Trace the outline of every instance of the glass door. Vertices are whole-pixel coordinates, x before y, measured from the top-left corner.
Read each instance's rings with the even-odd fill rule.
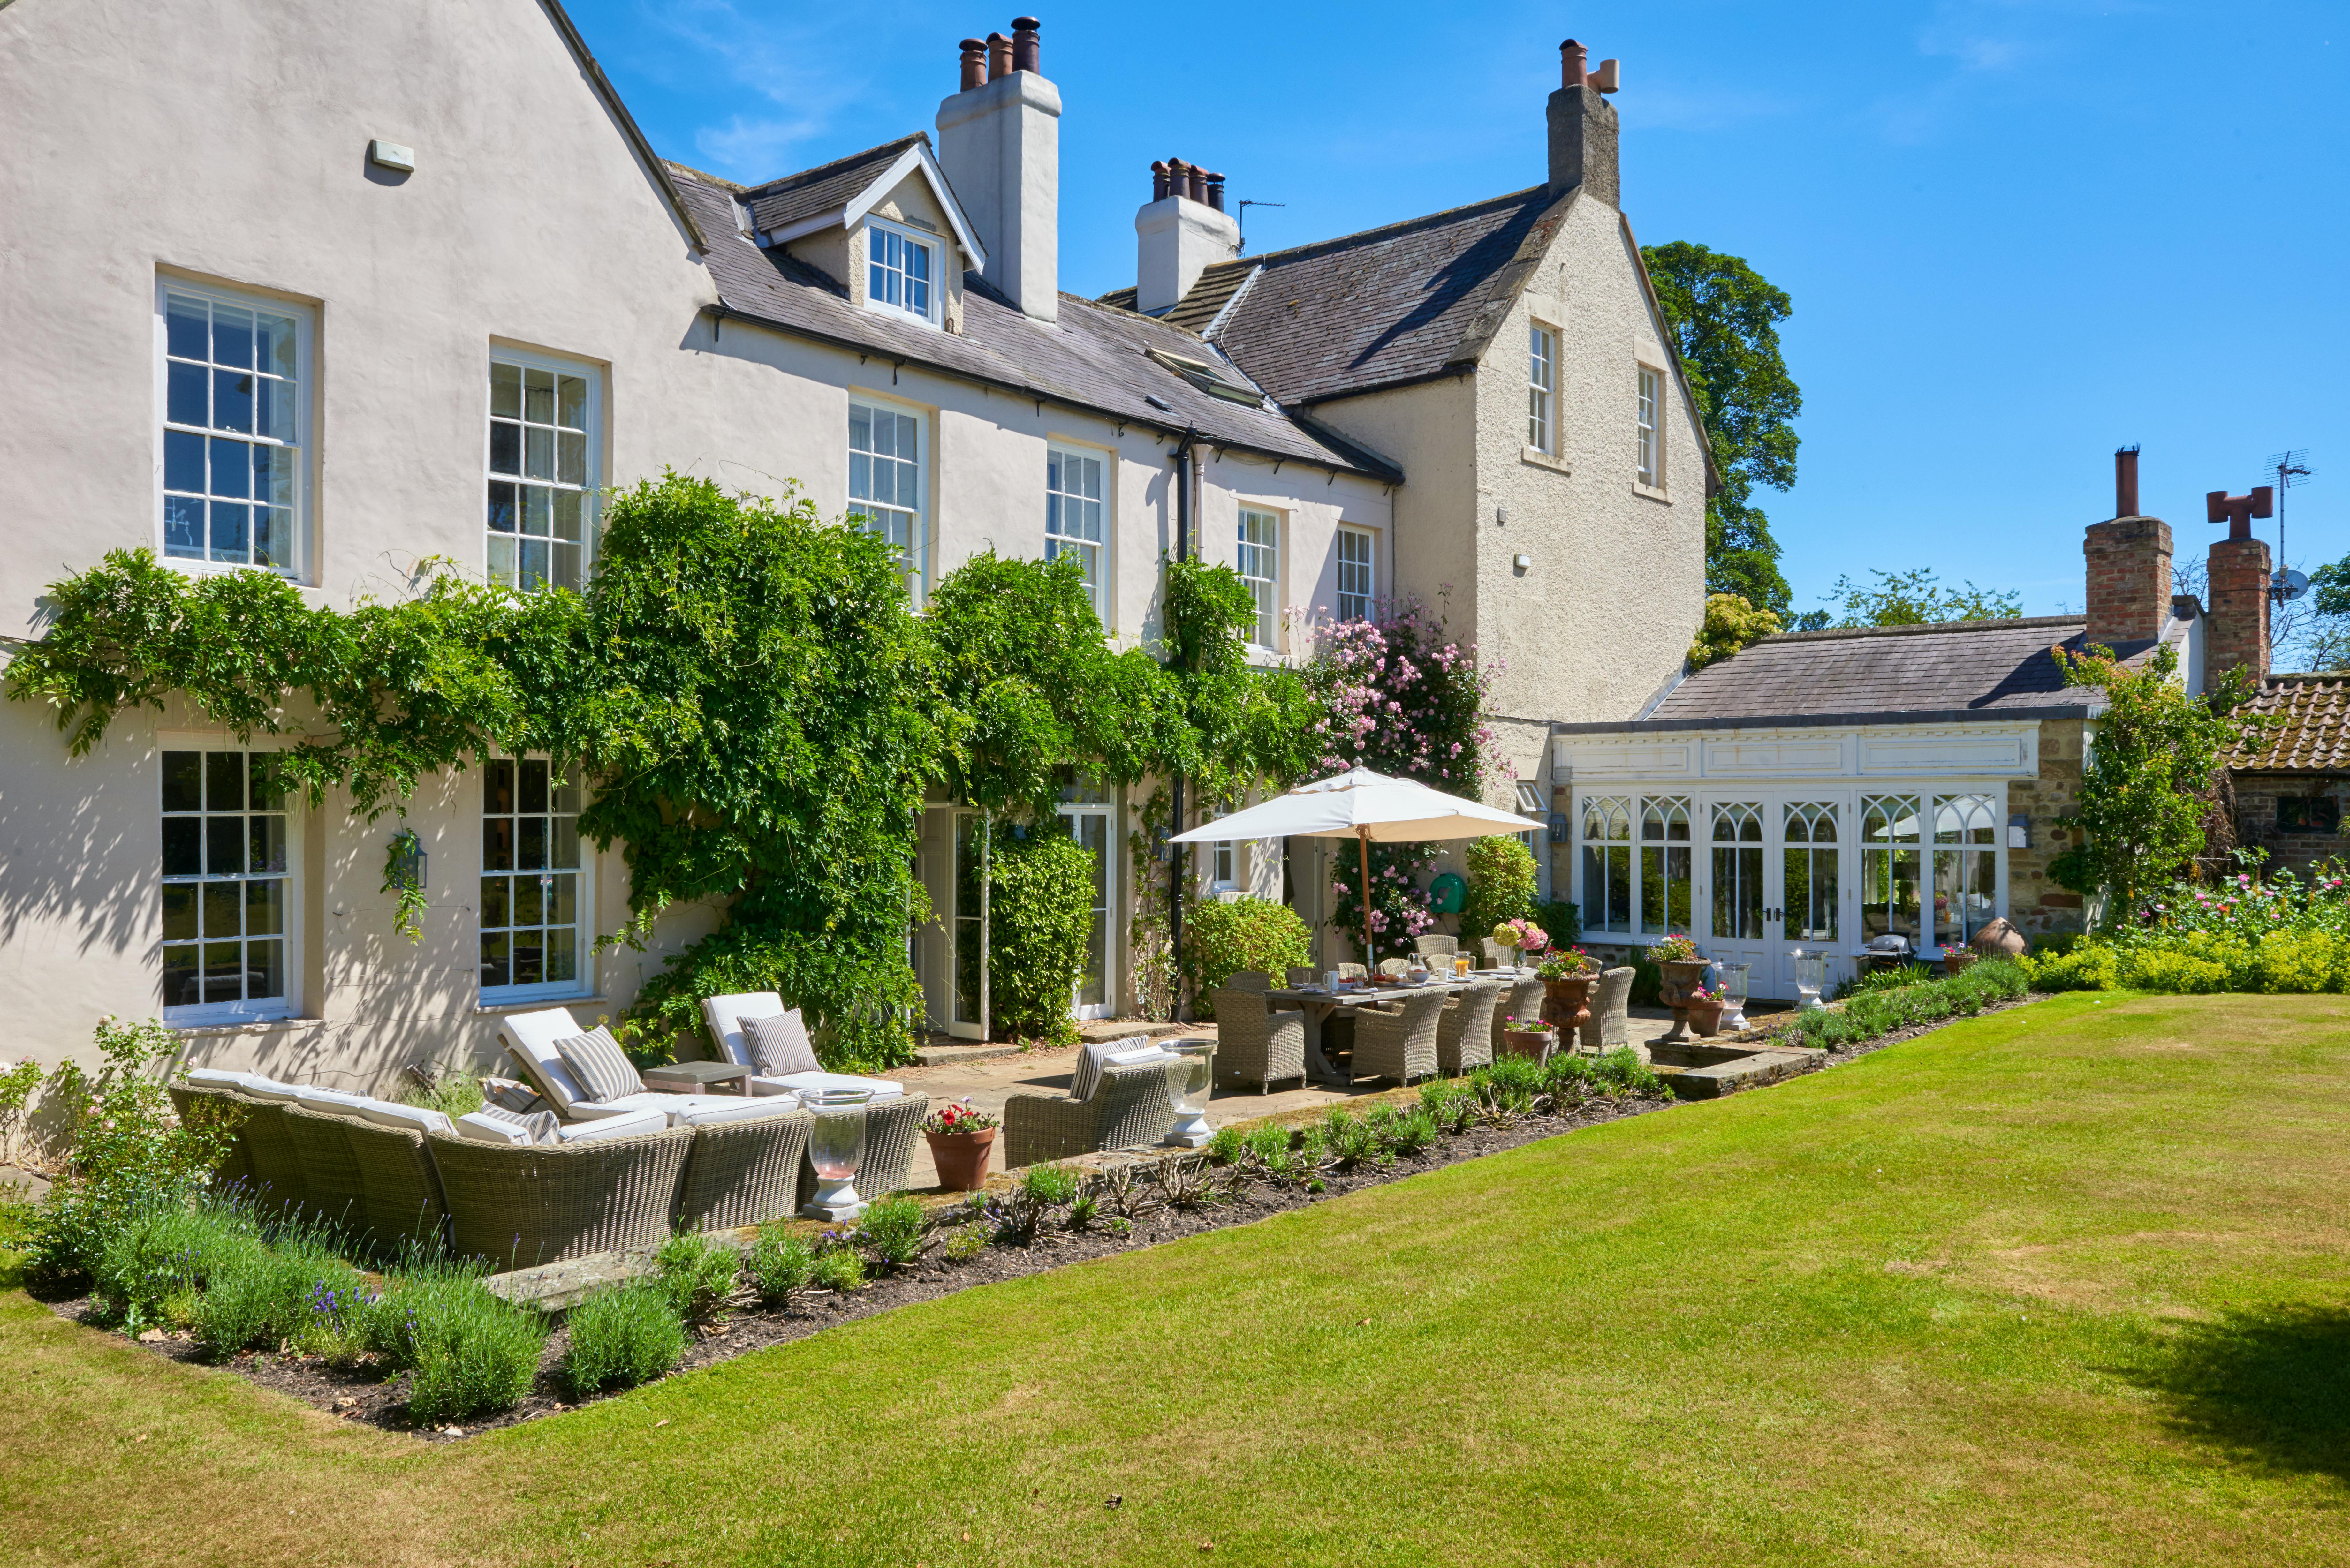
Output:
[[[981,1009],[982,905],[982,872],[985,822],[977,811],[955,811],[950,922],[952,959],[952,1001],[947,1032],[953,1037],[978,1040],[985,1038]]]
[[[1844,858],[1841,853],[1841,823],[1846,812],[1839,801],[1788,799],[1780,802],[1779,886],[1768,912],[1780,927],[1770,988],[1764,989],[1765,975],[1759,971],[1752,977],[1756,993],[1781,999],[1794,996],[1792,960],[1795,952],[1841,954]]]
[[[1775,922],[1770,919],[1772,891],[1765,884],[1776,871],[1766,846],[1766,823],[1773,804],[1768,799],[1751,799],[1709,801],[1704,813],[1707,850],[1709,919],[1700,940],[1705,957],[1721,963],[1743,962],[1750,966],[1750,994],[1770,995],[1774,966]]]
[[[1111,891],[1116,885],[1114,845],[1109,802],[1105,798],[1087,798],[1093,793],[1080,788],[1058,810],[1066,831],[1092,857],[1092,923],[1087,967],[1073,999],[1077,1018],[1107,1018],[1115,1014],[1116,990],[1110,961]]]

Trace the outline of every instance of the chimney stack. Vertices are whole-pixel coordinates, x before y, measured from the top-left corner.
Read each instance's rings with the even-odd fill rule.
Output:
[[[2137,446],[2120,448],[2115,453],[2116,514],[2113,519],[2088,526],[2085,539],[2087,602],[2086,641],[2126,651],[2126,645],[2148,642],[2159,637],[2170,613],[2172,539],[2166,522],[2138,514]]]
[[[1620,207],[1617,115],[1602,95],[1617,90],[1620,80],[1620,61],[1606,59],[1596,73],[1588,68],[1588,50],[1575,39],[1561,44],[1562,88],[1549,99],[1549,192],[1554,199],[1578,186],[1610,207]]]
[[[1138,212],[1138,310],[1156,316],[1173,306],[1189,292],[1207,266],[1239,255],[1239,225],[1224,209],[1224,176],[1178,158],[1151,165],[1153,199]]]
[[[2266,543],[2251,535],[2251,520],[2272,515],[2273,487],[2262,486],[2237,497],[2220,490],[2207,493],[2207,521],[2230,524],[2229,535],[2210,546],[2208,560],[2210,605],[2205,661],[2208,686],[2231,670],[2241,669],[2256,685],[2267,676],[2271,653],[2271,559]]]
[[[1050,322],[1057,319],[1058,120],[1063,108],[1055,87],[1040,74],[1039,23],[1033,16],[1015,18],[1012,38],[994,32],[984,40],[988,80],[975,83],[970,40],[962,46],[962,89],[941,103],[937,121],[939,162],[987,254],[983,276],[1033,319]]]

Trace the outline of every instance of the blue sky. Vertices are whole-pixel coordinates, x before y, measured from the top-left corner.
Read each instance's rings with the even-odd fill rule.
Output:
[[[1644,243],[1686,238],[1743,255],[1794,297],[1784,351],[1805,397],[1799,483],[1764,500],[1801,608],[1816,603],[1841,573],[1918,566],[2021,594],[2030,614],[2080,607],[2082,525],[2112,514],[2111,450],[2143,442],[2143,509],[2169,519],[2182,556],[2208,547],[2203,492],[2249,487],[2270,452],[2305,446],[2317,476],[2289,498],[2287,558],[2307,567],[2350,554],[2350,308],[2342,282],[2350,217],[2350,7],[2309,4],[2203,5],[1978,0],[1772,6],[1731,3],[1241,5],[1203,2],[1184,7],[1042,6],[1045,70],[1063,92],[1062,286],[1089,295],[1133,282],[1133,210],[1148,197],[1148,162],[1176,155],[1226,171],[1232,195],[1287,204],[1248,212],[1251,250],[1303,243],[1519,189],[1544,178],[1544,105],[1565,35],[1624,61],[1624,204]],[[572,14],[659,150],[731,178],[761,180],[929,126],[955,78],[957,40],[1010,25],[974,5],[785,5],[745,0],[573,0]]]

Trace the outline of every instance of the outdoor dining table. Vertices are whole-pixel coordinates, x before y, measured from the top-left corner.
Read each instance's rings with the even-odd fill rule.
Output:
[[[1353,1016],[1364,1004],[1381,1002],[1428,989],[1439,989],[1450,995],[1466,990],[1473,981],[1522,978],[1532,971],[1472,971],[1468,976],[1432,978],[1423,985],[1352,986],[1335,993],[1322,988],[1306,989],[1286,988],[1270,990],[1265,993],[1269,1003],[1299,1009],[1304,1018],[1305,1047],[1308,1075],[1315,1081],[1342,1086],[1351,1081],[1328,1061],[1322,1049],[1322,1032],[1326,1021],[1335,1015]]]

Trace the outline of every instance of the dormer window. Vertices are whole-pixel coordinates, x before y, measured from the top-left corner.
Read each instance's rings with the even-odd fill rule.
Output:
[[[939,321],[939,246],[937,241],[921,237],[911,232],[871,219],[868,225],[868,306],[876,310],[903,313],[934,325]]]

